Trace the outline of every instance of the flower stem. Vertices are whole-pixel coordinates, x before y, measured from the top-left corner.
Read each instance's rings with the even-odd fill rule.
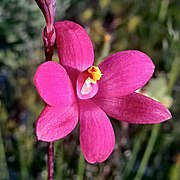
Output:
[[[84,178],[85,163],[84,157],[81,151],[80,153],[78,165],[78,175],[77,179],[79,180],[83,180]]]
[[[1,126],[0,128],[0,164],[1,178],[4,179],[9,179],[8,168],[6,159],[5,155],[5,151],[4,144],[1,131]]]
[[[54,142],[49,142],[48,145],[48,180],[53,180],[54,178]]]
[[[124,170],[123,178],[121,179],[125,179],[124,180],[128,178],[131,173],[132,173],[135,162],[138,155],[138,153],[140,150],[143,142],[144,142],[147,135],[148,130],[149,132],[149,128],[147,128],[147,126],[146,127],[142,129],[141,133],[136,136],[135,139],[133,147],[132,154],[133,155],[131,159],[128,161],[126,166]]]
[[[157,138],[161,124],[156,124],[155,126],[154,124],[152,130],[151,135],[144,153],[143,158],[140,164],[138,171],[134,180],[141,180],[143,175],[144,175],[145,169],[147,166],[149,158],[152,152]]]

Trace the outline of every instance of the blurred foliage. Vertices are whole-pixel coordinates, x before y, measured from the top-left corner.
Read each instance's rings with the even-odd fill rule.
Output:
[[[156,66],[156,71],[153,78],[145,88],[141,89],[141,93],[146,94],[160,101],[171,108],[173,115],[173,119],[158,126],[146,125],[130,125],[116,121],[111,118],[116,134],[116,147],[110,158],[105,162],[101,164],[90,165],[84,161],[80,152],[78,137],[78,127],[67,137],[55,143],[55,179],[99,179],[116,179],[131,180],[136,177],[136,180],[144,179],[145,180],[180,180],[180,173],[180,92],[180,78],[178,73],[180,72],[180,42],[179,38],[180,20],[180,1],[176,0],[146,0],[142,1],[138,0],[85,0],[57,0],[57,7],[56,20],[69,19],[79,23],[83,25],[89,33],[94,44],[97,64],[105,57],[109,54],[126,49],[137,49],[145,52],[152,58]],[[34,126],[36,118],[43,108],[43,103],[37,94],[32,81],[34,72],[39,63],[43,62],[44,58],[41,39],[41,32],[45,23],[43,16],[33,0],[1,0],[0,7],[0,134],[0,172],[2,180],[10,179],[14,180],[19,179],[46,179],[47,175],[46,156],[47,143],[37,142],[34,131]]]

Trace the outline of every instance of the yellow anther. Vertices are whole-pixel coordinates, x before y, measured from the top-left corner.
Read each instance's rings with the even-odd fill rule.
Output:
[[[92,83],[95,84],[97,80],[101,80],[100,79],[102,75],[102,74],[100,70],[97,66],[91,66],[87,71],[89,75],[89,77]]]
[[[109,42],[111,39],[111,35],[107,33],[104,35],[104,42]]]

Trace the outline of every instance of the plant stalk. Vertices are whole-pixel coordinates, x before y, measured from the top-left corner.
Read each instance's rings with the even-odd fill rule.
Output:
[[[83,180],[84,178],[85,164],[84,156],[83,155],[81,151],[80,153],[78,165],[78,174],[77,179],[79,180]]]
[[[161,127],[161,124],[155,124],[152,129],[150,138],[147,145],[145,152],[143,156],[143,158],[140,164],[138,171],[134,180],[141,180],[143,176],[148,163],[149,159],[154,147],[155,143],[156,142],[160,127]]]
[[[54,142],[49,142],[48,145],[48,180],[53,180],[54,178]]]

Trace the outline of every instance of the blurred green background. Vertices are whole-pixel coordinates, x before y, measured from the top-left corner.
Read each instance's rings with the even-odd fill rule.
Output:
[[[89,0],[85,1],[81,0],[57,0],[57,4],[56,21],[66,19],[72,20],[79,23],[85,27],[89,34],[94,44],[97,64],[106,56],[114,52],[129,49],[138,49],[148,54],[152,59],[156,66],[156,70],[151,81],[140,92],[152,97],[158,100],[167,106],[171,111],[173,115],[172,119],[159,125],[131,125],[111,119],[116,135],[116,146],[114,151],[108,160],[101,164],[91,165],[85,162],[80,151],[78,136],[78,127],[69,135],[65,138],[55,143],[55,179],[69,180],[73,179],[104,180],[108,179],[121,180],[180,180],[180,78],[179,74],[180,70],[180,0]],[[46,163],[47,157],[47,144],[36,140],[34,129],[35,122],[44,105],[42,101],[37,93],[33,84],[33,74],[40,63],[44,62],[43,50],[41,36],[41,31],[45,24],[44,18],[39,9],[33,0],[1,0],[0,7],[0,180],[31,180],[35,179],[39,180],[47,178],[47,167]],[[58,59],[56,54],[53,59]]]

